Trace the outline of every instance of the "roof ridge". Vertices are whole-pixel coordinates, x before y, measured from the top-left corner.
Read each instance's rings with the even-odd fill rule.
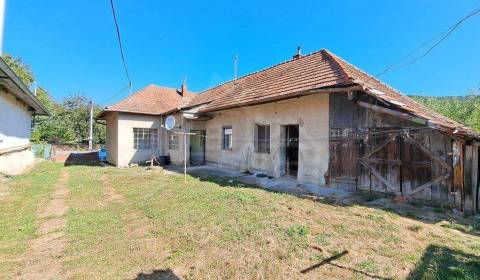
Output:
[[[121,103],[126,101],[132,97],[141,93],[145,92],[146,89],[150,87],[154,87],[158,89],[177,90],[177,89],[163,86],[159,86],[155,84],[148,84],[148,85],[141,88],[130,94],[124,98],[115,103],[110,106],[106,107],[107,108],[111,108]]]
[[[354,80],[345,70],[342,66],[337,60],[338,57],[340,60],[344,60],[335,55],[327,49],[322,49],[321,51],[327,58],[331,63],[335,64],[340,71],[344,77],[344,78],[346,81],[350,80]]]
[[[338,60],[337,59],[351,67],[355,70],[360,72],[370,78],[366,81],[356,79],[347,74],[348,77],[353,80],[358,80],[364,83],[365,86],[369,86],[366,84],[371,80],[373,80],[403,96],[407,96],[407,95],[398,90],[394,88],[388,84],[380,80],[366,71],[350,63],[341,57],[327,50],[325,50],[334,60]],[[340,64],[339,64],[342,69],[342,71],[346,72],[342,65]]]
[[[299,58],[286,60],[270,66],[253,72],[248,73],[236,79],[229,80],[209,88],[203,90],[197,93],[200,95],[205,92],[219,87],[245,78],[268,70],[275,67],[291,62],[300,60],[313,55],[321,52],[325,50],[326,49],[321,49],[311,53],[300,56]]]
[[[403,98],[407,98],[411,102],[423,109],[434,115],[445,117],[448,121],[452,122],[452,121],[460,125],[464,126],[464,125],[451,119],[451,118],[447,117],[442,114],[435,111],[431,109],[419,102],[410,97],[406,94],[398,90],[365,71],[358,67],[350,63],[344,59],[335,54],[334,54],[329,51],[325,49],[325,52],[329,54],[333,59],[337,60],[337,59],[349,66],[355,70],[370,78],[364,82],[362,79],[356,79],[353,77],[349,77],[354,81],[360,82],[365,86],[375,89],[375,88],[368,85],[368,81],[373,81],[378,83],[382,85],[391,90]],[[346,70],[339,64],[343,71]],[[418,115],[417,112],[413,114]]]

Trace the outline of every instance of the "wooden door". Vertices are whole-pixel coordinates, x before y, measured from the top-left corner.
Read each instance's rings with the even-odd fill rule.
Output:
[[[348,190],[356,190],[357,180],[358,154],[360,149],[359,142],[356,136],[356,132],[350,129],[330,129],[329,154],[328,184]]]
[[[402,163],[400,157],[400,140],[399,133],[390,133],[387,131],[373,131],[365,136],[363,142],[364,148],[364,152],[359,161],[364,171],[364,177],[362,181],[362,189],[389,193],[397,195],[401,194],[401,165]]]

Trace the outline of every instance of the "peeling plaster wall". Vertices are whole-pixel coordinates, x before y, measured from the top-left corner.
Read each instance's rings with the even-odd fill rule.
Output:
[[[220,167],[238,170],[260,171],[272,176],[277,177],[284,175],[284,129],[283,125],[299,125],[299,159],[298,180],[302,182],[320,184],[325,184],[324,175],[328,168],[329,152],[328,136],[329,132],[329,96],[325,94],[309,96],[261,105],[233,109],[217,112],[211,120],[203,122],[189,122],[190,125],[202,126],[206,128],[206,161],[215,164]],[[254,153],[254,134],[255,124],[270,124],[270,154]],[[233,130],[233,145],[232,150],[221,150],[222,128],[223,126],[231,126]]]

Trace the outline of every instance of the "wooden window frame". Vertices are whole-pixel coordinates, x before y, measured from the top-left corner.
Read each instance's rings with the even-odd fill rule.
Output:
[[[232,150],[233,146],[233,130],[232,126],[223,126],[222,129],[222,150]],[[228,134],[225,132],[229,132],[227,131],[230,130],[230,133]]]
[[[271,143],[270,132],[270,124],[255,124],[255,132],[254,139],[255,153],[270,154],[270,147]]]
[[[133,149],[136,150],[154,150],[158,148],[158,129],[146,128],[133,128]]]
[[[178,146],[179,140],[178,134],[174,133],[170,131],[168,133],[168,149],[171,150],[178,150]]]

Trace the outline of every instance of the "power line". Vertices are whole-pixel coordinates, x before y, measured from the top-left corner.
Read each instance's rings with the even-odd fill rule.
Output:
[[[414,63],[428,55],[434,49],[441,43],[446,39],[464,22],[470,18],[480,13],[480,8],[477,8],[470,13],[463,17],[453,25],[445,31],[437,35],[431,39],[425,42],[411,52],[406,56],[396,63],[389,66],[380,72],[379,74],[375,75],[376,78],[392,70],[408,66]],[[438,41],[433,44],[427,51],[406,63],[400,64],[407,59],[433,41],[439,37],[442,37]]]
[[[127,86],[122,89],[118,92],[106,99],[101,102],[98,103],[98,105],[106,105],[107,102],[113,99],[118,96],[124,92],[128,89],[130,88],[131,90],[131,84],[128,84]]]
[[[120,32],[116,16],[115,9],[114,5],[113,0],[110,0],[111,8],[115,25],[116,29],[116,32],[119,46],[121,57],[126,75],[126,76],[128,80],[130,88],[132,84],[128,70],[125,60],[125,58],[122,43]]]

